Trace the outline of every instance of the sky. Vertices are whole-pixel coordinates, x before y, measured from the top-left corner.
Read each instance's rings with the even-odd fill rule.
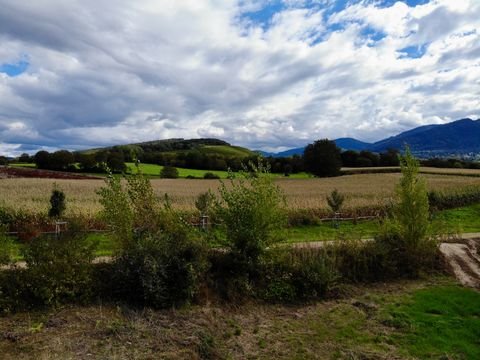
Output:
[[[233,144],[268,151],[277,151],[306,145],[317,139],[351,137],[366,141],[376,141],[420,125],[445,123],[462,118],[480,118],[480,0],[410,0],[406,1],[300,0],[39,0],[32,1],[0,0],[0,154],[11,156],[44,150],[67,149],[73,150],[170,138],[220,138]]]

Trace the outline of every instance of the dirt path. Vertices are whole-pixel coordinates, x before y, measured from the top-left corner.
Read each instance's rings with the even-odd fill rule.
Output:
[[[480,289],[480,235],[479,237],[467,239],[462,243],[442,243],[440,246],[440,250],[444,257],[448,266],[460,283],[463,285],[475,288]]]

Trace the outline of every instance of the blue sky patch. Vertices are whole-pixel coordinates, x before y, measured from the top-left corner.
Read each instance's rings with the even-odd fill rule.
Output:
[[[400,0],[385,0],[381,1],[373,0],[374,1],[370,1],[378,7],[383,8],[384,8],[393,6],[395,3],[399,1]],[[401,2],[405,3],[410,7],[414,7],[416,6],[425,4],[430,2],[430,0],[403,0],[399,2]]]
[[[403,48],[397,51],[400,55],[399,58],[410,58],[417,59],[423,57],[423,56],[426,52],[428,47],[428,44],[423,44],[421,45],[416,45]]]
[[[385,38],[386,34],[371,27],[368,26],[361,30],[360,35],[365,38],[366,38],[376,43],[377,42]],[[369,45],[373,47],[373,44]]]
[[[276,13],[280,12],[286,8],[282,1],[278,0],[274,0],[276,1],[271,1],[265,6],[256,11],[249,12],[242,14],[242,18],[247,19],[252,22],[259,25],[264,29],[268,28],[270,24],[272,19]]]
[[[0,65],[0,73],[4,73],[11,77],[14,77],[20,75],[26,71],[29,65],[29,62],[25,60],[22,60],[14,64],[4,64]]]

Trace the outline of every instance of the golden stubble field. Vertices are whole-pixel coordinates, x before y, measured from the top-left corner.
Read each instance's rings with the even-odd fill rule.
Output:
[[[275,181],[285,192],[288,207],[292,209],[317,209],[326,208],[326,196],[335,188],[346,195],[345,208],[350,209],[360,207],[381,205],[389,201],[393,197],[394,189],[401,175],[397,173],[386,174],[370,174],[352,175],[333,178],[313,179],[279,179]],[[4,206],[38,212],[48,211],[49,199],[54,182],[65,192],[67,200],[67,212],[93,215],[101,209],[96,192],[100,187],[104,186],[104,180],[74,180],[26,179],[0,179],[0,206]],[[217,191],[219,184],[218,180],[165,179],[151,180],[156,194],[161,198],[167,193],[175,207],[184,210],[194,209],[194,201],[199,194],[208,190]],[[424,174],[429,189],[445,191],[460,191],[465,188],[476,186],[480,186],[480,178],[461,176]]]

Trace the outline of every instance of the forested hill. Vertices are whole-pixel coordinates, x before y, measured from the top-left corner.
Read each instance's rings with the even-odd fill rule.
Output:
[[[396,136],[374,143],[370,150],[377,151],[382,151],[391,148],[401,149],[407,143],[413,152],[418,155],[423,155],[428,157],[428,155],[437,156],[452,154],[462,154],[472,152],[476,153],[480,152],[480,120],[462,119],[453,122],[441,125],[429,125],[416,128],[402,133]]]
[[[168,139],[151,141],[106,147],[91,149],[80,151],[80,153],[94,153],[100,151],[109,151],[117,149],[131,149],[149,152],[154,151],[163,152],[195,149],[204,146],[231,146],[230,144],[222,140],[209,138],[197,139],[193,139],[174,138]]]
[[[189,139],[177,138],[122,145],[118,145],[109,147],[85,150],[78,153],[85,157],[95,157],[89,162],[97,164],[106,161],[110,168],[112,167],[108,160],[113,157],[118,159],[117,163],[129,162],[139,160],[144,163],[163,165],[167,165],[197,169],[216,170],[225,170],[229,168],[236,170],[241,169],[241,164],[250,158],[252,159],[257,158],[258,154],[248,149],[237,146],[233,146],[222,140],[210,138],[196,139]],[[122,171],[121,166],[119,165],[117,170]]]

